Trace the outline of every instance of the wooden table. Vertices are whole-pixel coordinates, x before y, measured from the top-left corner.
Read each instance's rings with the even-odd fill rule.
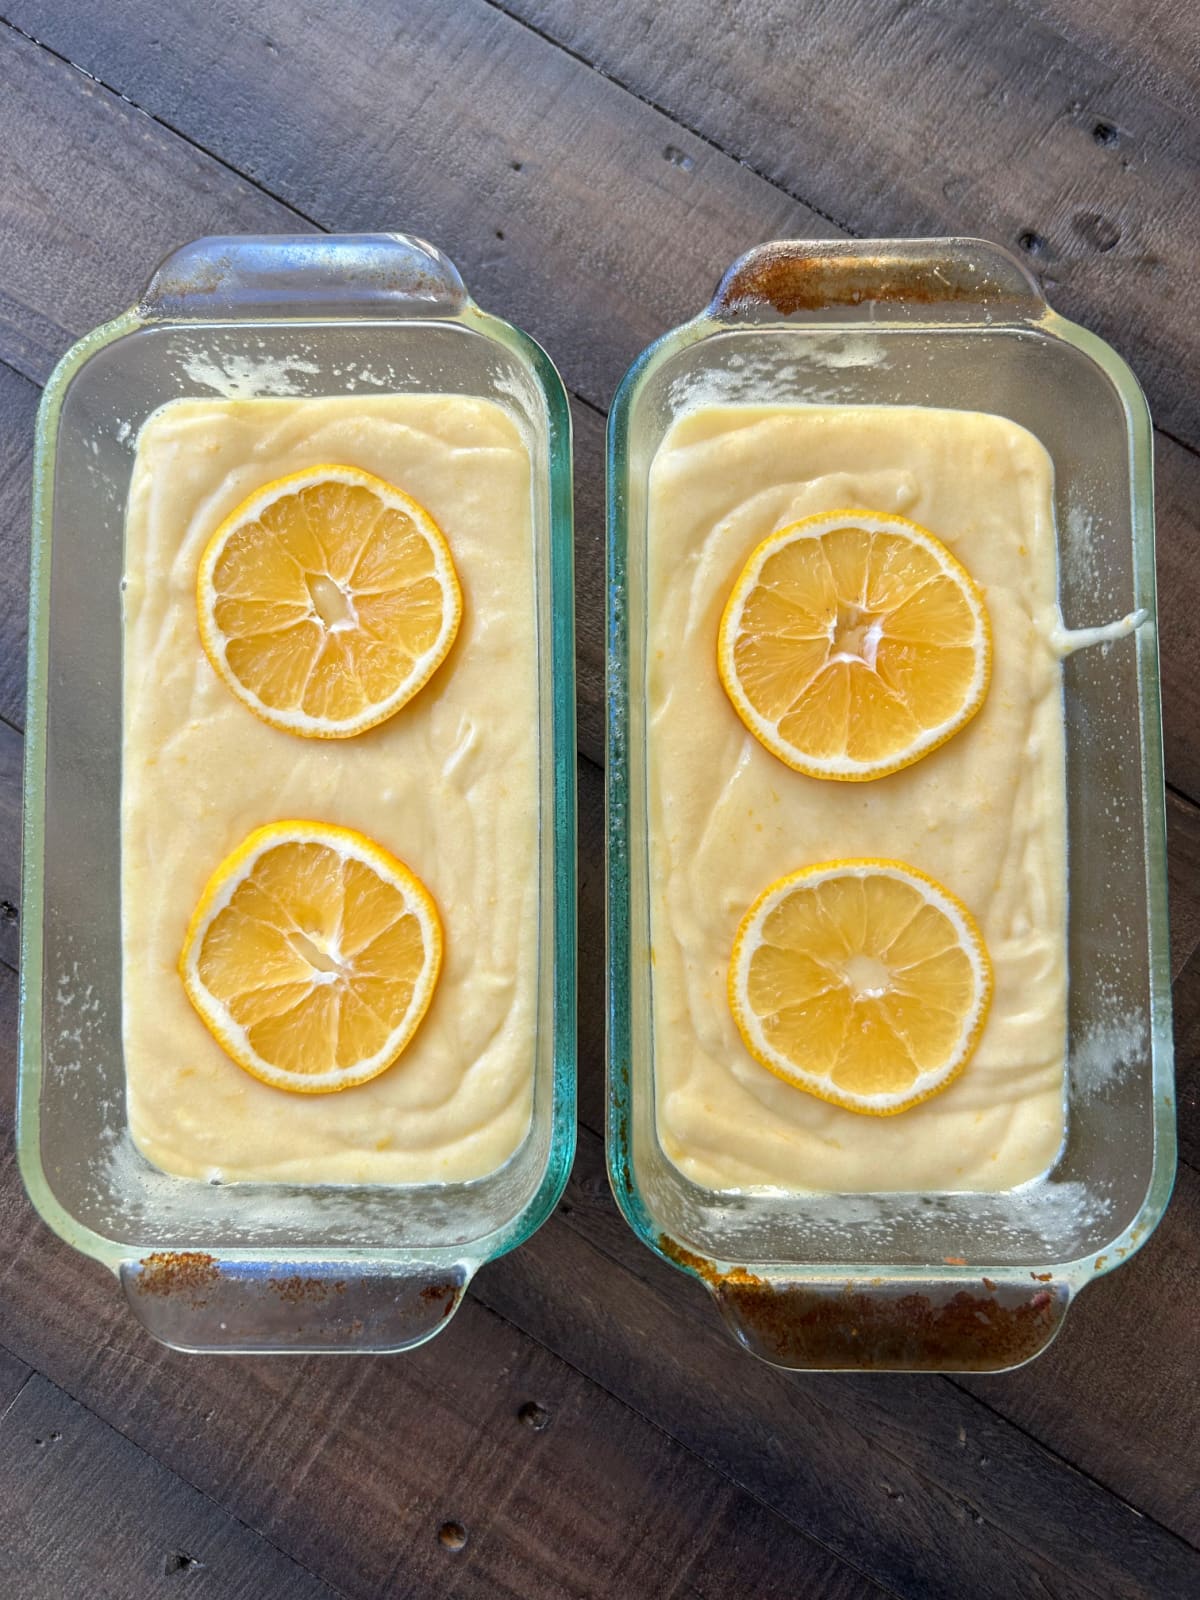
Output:
[[[0,994],[13,1053],[30,455],[39,386],[72,340],[129,302],[166,250],[201,233],[406,228],[443,245],[482,304],[532,331],[559,364],[572,395],[576,430],[582,875],[580,1153],[564,1204],[527,1247],[482,1271],[452,1326],[429,1346],[398,1359],[197,1359],[170,1354],[137,1329],[111,1277],[52,1238],[25,1201],[11,1150],[13,1071],[1,1077],[0,1593],[13,1597],[577,1596],[651,1597],[1179,1596],[1200,1594],[1195,1448],[1200,1337],[1200,1113],[1195,1102],[1200,1019],[1200,416],[1195,278],[1200,140],[1200,30],[1191,0],[668,0],[415,0],[337,5],[333,0],[0,0]],[[979,233],[1024,252],[1058,308],[1112,340],[1142,377],[1156,418],[1161,609],[1182,1151],[1177,1193],[1157,1235],[1133,1263],[1085,1292],[1052,1350],[1026,1370],[990,1379],[789,1376],[753,1362],[721,1333],[700,1286],[661,1264],[630,1236],[608,1194],[602,1154],[602,436],[605,408],[626,365],[658,333],[697,310],[732,257],[764,237]]]

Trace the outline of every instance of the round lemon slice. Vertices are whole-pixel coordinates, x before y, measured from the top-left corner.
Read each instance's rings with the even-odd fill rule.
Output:
[[[730,594],[719,629],[718,668],[722,684],[741,720],[769,751],[793,769],[814,777],[858,781],[880,777],[916,762],[957,733],[981,709],[990,679],[991,635],[983,596],[965,569],[931,533],[905,518],[863,510],[844,510],[812,516],[769,536],[752,552]]]
[[[943,1090],[963,1071],[982,1033],[992,994],[992,968],[980,931],[966,907],[946,889],[907,864],[884,860],[850,860],[810,866],[772,883],[746,912],[736,935],[729,976],[729,998],[733,1016],[748,1050],[761,1064],[789,1084],[849,1110],[881,1116],[899,1113]]]
[[[361,1084],[385,1071],[409,1044],[429,1005],[442,966],[443,936],[436,905],[427,889],[403,862],[357,831],[319,822],[288,820],[258,828],[212,873],[188,928],[179,968],[188,996],[215,1039],[238,1065],[272,1087],[305,1094],[333,1092]]]
[[[398,712],[428,681],[451,649],[462,617],[462,596],[449,545],[428,511],[400,490],[363,470],[341,465],[318,465],[263,485],[217,527],[199,563],[196,606],[202,646],[219,677],[244,705],[272,726],[309,738],[345,738],[361,733]]]

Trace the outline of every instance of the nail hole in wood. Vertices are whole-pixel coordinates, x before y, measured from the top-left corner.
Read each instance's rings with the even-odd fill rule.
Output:
[[[468,1540],[467,1530],[459,1523],[455,1521],[448,1521],[440,1527],[438,1534],[438,1541],[444,1547],[453,1551],[458,1551],[465,1547]]]
[[[663,156],[665,160],[685,171],[691,171],[694,166],[694,159],[685,152],[674,145],[669,145],[663,149]]]
[[[164,1558],[163,1569],[165,1575],[172,1575],[176,1573],[202,1568],[204,1564],[182,1551],[170,1551]]]
[[[549,1425],[550,1415],[548,1411],[536,1402],[530,1400],[520,1407],[517,1414],[519,1420],[525,1425],[535,1431],[542,1431]]]
[[[1045,238],[1033,230],[1026,230],[1020,234],[1017,241],[1020,248],[1027,253],[1035,256],[1045,254],[1048,248],[1047,242]]]
[[[504,232],[498,229],[495,232],[495,238],[499,241],[503,241],[505,237]]]
[[[511,164],[511,169],[515,172],[519,172],[523,170],[523,164],[519,161],[513,161]]]
[[[1119,142],[1120,134],[1116,126],[1106,121],[1097,121],[1093,127],[1092,134],[1094,142],[1103,147],[1113,147]]]

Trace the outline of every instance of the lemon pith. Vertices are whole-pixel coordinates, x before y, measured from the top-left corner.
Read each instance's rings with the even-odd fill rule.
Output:
[[[752,551],[730,593],[719,627],[717,656],[720,680],[740,720],[769,751],[790,767],[811,777],[849,781],[876,779],[916,762],[959,732],[982,707],[990,681],[992,635],[982,594],[966,569],[934,535],[904,517],[850,508],[808,517],[769,536]]]
[[[443,937],[436,905],[423,883],[402,861],[356,830],[319,822],[286,820],[255,829],[213,872],[192,915],[178,966],[189,999],[215,1039],[238,1065],[272,1087],[308,1094],[328,1093],[361,1084],[385,1071],[410,1043],[430,1004],[442,963]]]
[[[208,542],[197,572],[196,601],[201,644],[219,678],[245,706],[270,725],[307,738],[344,738],[359,734],[394,715],[429,681],[451,649],[462,617],[462,594],[449,545],[429,512],[401,490],[358,468],[321,463],[262,485],[223,520]]]
[[[746,1047],[758,1062],[786,1082],[845,1109],[884,1117],[904,1111],[946,1088],[965,1069],[982,1033],[992,993],[992,968],[981,933],[969,911],[950,891],[906,863],[877,859],[824,862],[791,873],[768,886],[743,916],[735,940],[729,971],[729,1004]]]

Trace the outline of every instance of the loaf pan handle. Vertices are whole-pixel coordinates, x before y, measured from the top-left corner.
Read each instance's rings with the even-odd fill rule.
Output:
[[[990,1277],[966,1274],[944,1278],[806,1281],[766,1278],[735,1270],[707,1284],[737,1341],[768,1363],[795,1370],[995,1372],[1023,1365],[1047,1347],[1059,1331],[1071,1301],[1071,1285],[1050,1275]]]
[[[1033,274],[1010,252],[990,242],[968,238],[899,240],[784,240],[765,243],[740,256],[722,278],[709,309],[709,316],[722,321],[812,320],[833,314],[839,320],[944,320],[1011,323],[1036,321],[1047,313],[1046,301]]]
[[[383,1265],[345,1260],[262,1260],[226,1259],[201,1251],[161,1251],[121,1263],[120,1276],[131,1309],[154,1338],[174,1349],[199,1353],[394,1353],[422,1344],[446,1326],[461,1302],[472,1271],[471,1265]]]
[[[158,266],[137,308],[143,320],[242,320],[412,316],[455,317],[470,303],[458,269],[439,249],[415,236],[401,233],[329,235],[204,236],[176,250]]]

